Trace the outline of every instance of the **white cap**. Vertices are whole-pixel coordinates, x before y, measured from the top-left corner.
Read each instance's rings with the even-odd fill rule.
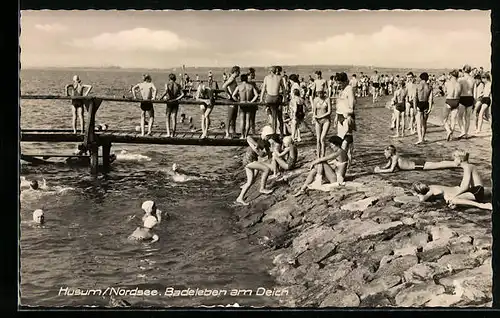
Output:
[[[144,227],[147,228],[151,229],[152,228],[158,223],[156,218],[153,216],[148,216],[144,221]]]
[[[143,210],[147,213],[151,213],[152,211],[153,206],[155,205],[154,201],[148,200],[150,201],[147,201],[143,202],[142,207]]]
[[[36,220],[37,218],[43,216],[44,216],[44,211],[42,209],[38,209],[34,211],[33,214],[33,220],[37,221]]]
[[[269,135],[275,134],[274,133],[274,131],[272,127],[268,125],[269,126],[264,126],[262,129],[261,134],[261,138],[263,138]]]

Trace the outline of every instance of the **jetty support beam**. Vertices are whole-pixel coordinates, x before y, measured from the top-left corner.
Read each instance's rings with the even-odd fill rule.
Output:
[[[103,170],[104,172],[108,172],[110,168],[110,161],[111,143],[109,142],[105,142],[102,146],[102,150],[103,166]]]

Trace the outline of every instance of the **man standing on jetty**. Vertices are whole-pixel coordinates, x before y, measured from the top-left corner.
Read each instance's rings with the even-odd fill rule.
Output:
[[[143,75],[143,82],[136,84],[132,89],[133,98],[137,100],[136,94],[136,90],[139,89],[142,97],[144,101],[140,103],[141,112],[141,136],[145,136],[145,118],[147,113],[149,117],[148,120],[148,131],[147,135],[151,135],[151,132],[154,121],[154,107],[151,101],[156,99],[157,90],[155,86],[152,82],[152,77],[148,74]]]
[[[160,100],[166,97],[167,101],[166,106],[166,123],[167,137],[174,137],[175,135],[177,123],[177,117],[179,106],[179,101],[184,97],[184,93],[181,86],[176,82],[176,77],[173,73],[169,75],[169,82],[165,86],[165,93]],[[170,126],[172,116],[173,114],[172,131]]]
[[[251,106],[249,121],[250,123],[250,130],[251,134],[255,135],[255,125],[256,113],[258,109],[258,106]],[[258,95],[259,93],[260,95],[260,91],[255,81],[256,76],[255,73],[255,69],[251,67],[248,72],[248,83],[252,85],[256,90]]]
[[[87,96],[92,89],[92,85],[87,85],[82,83],[78,75],[73,75],[73,84],[68,84],[65,88],[66,96]],[[77,114],[80,121],[80,126],[81,134],[85,133],[84,132],[84,107],[85,101],[80,99],[72,100],[72,107],[73,105],[72,114],[72,123],[73,133],[76,134],[77,132],[76,126],[77,120]],[[71,92],[69,91],[71,87]]]
[[[283,137],[284,133],[284,126],[281,105],[281,99],[280,92],[282,95],[285,91],[282,78],[278,73],[278,67],[273,65],[270,69],[270,73],[265,77],[263,81],[262,88],[260,96],[260,102],[266,102],[271,111],[271,125],[274,131],[276,131],[277,121],[279,122],[280,136]]]
[[[238,111],[238,105],[233,104],[233,105],[228,106],[228,112],[226,128],[226,138],[231,138],[234,133],[236,133],[236,123]],[[231,100],[233,95],[234,91],[238,85],[236,80],[240,73],[240,66],[233,66],[230,77],[224,83],[222,89],[225,90],[229,97],[228,99]]]
[[[461,95],[459,101],[458,115],[459,121],[459,126],[463,132],[458,136],[458,139],[464,138],[468,138],[468,132],[470,125],[470,118],[474,104],[473,90],[474,84],[474,80],[470,74],[471,72],[471,68],[469,65],[465,65],[463,68],[464,75],[458,81],[461,87]]]

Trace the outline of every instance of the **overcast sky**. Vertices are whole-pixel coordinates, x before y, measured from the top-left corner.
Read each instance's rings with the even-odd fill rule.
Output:
[[[21,62],[23,68],[31,67],[112,66],[150,68],[164,68],[177,67],[183,64],[191,66],[263,66],[275,64],[288,65],[367,65],[393,67],[415,67],[446,68],[461,67],[465,63],[490,68],[491,41],[490,11],[145,11],[21,11]]]

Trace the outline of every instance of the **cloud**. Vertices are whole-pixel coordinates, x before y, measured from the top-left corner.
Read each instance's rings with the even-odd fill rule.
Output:
[[[36,24],[35,27],[36,29],[47,32],[62,32],[67,30],[67,27],[64,25],[56,23],[52,23],[54,24]]]
[[[67,43],[72,46],[80,48],[89,48],[97,50],[135,51],[176,51],[181,49],[201,47],[200,43],[196,41],[188,39],[181,39],[177,34],[167,30],[153,30],[146,28],[134,28],[136,29],[126,30],[114,33],[103,33],[94,37],[88,38],[75,39]]]
[[[491,55],[491,35],[489,31],[483,32],[472,30],[443,31],[431,30],[425,30],[418,28],[398,28],[390,24],[371,34],[358,34],[348,33],[332,36],[320,41],[310,42],[304,42],[299,45],[300,53],[304,59],[317,64],[353,64],[387,66],[404,67],[458,67],[466,63],[488,66]]]

